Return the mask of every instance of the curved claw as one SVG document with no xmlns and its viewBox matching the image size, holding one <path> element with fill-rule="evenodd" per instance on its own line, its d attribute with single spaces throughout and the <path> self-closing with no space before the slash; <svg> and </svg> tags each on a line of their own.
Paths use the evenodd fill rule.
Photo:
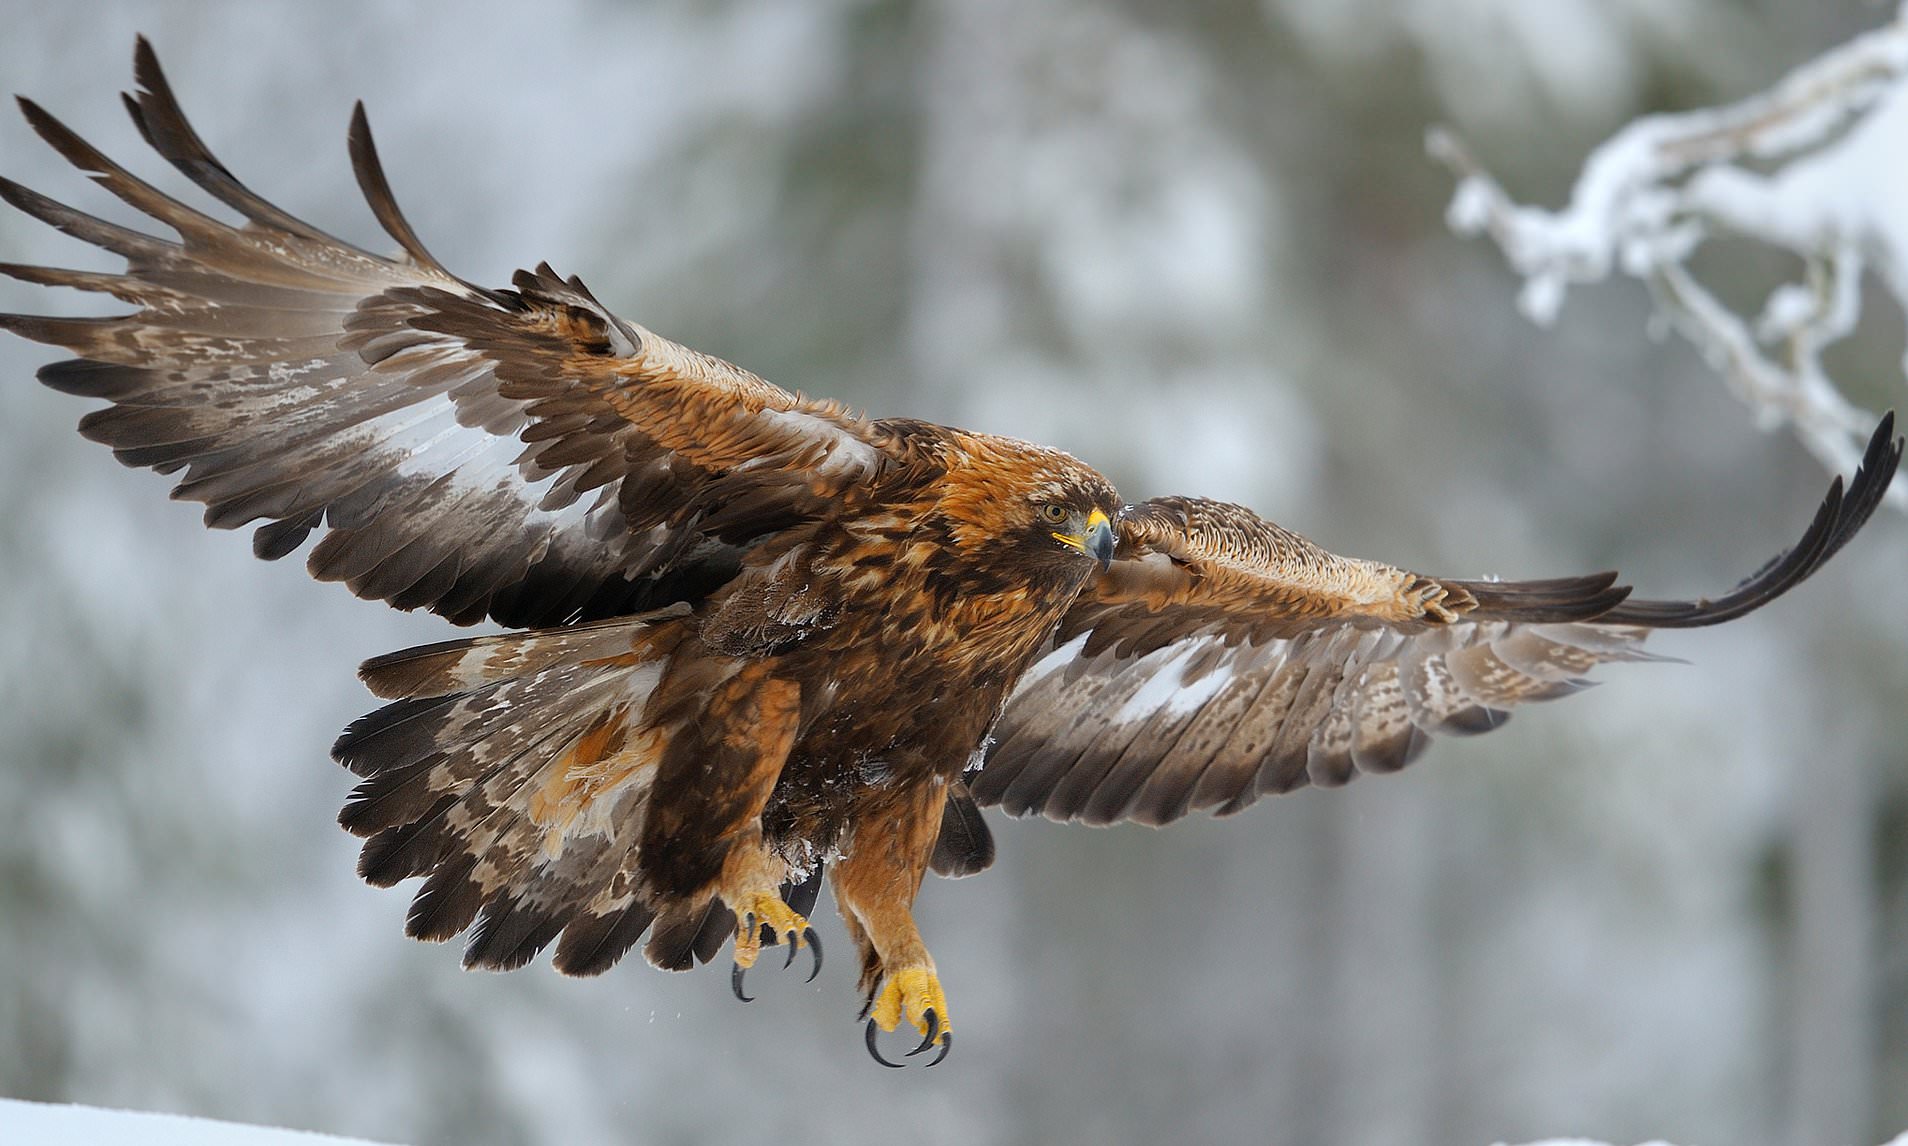
<svg viewBox="0 0 1908 1146">
<path fill-rule="evenodd" d="M 785 970 L 792 966 L 797 949 L 793 943 L 789 943 L 783 970 Z"/>
<path fill-rule="evenodd" d="M 754 998 L 745 994 L 744 987 L 744 980 L 746 969 L 740 963 L 733 964 L 731 982 L 732 990 L 736 998 L 745 1003 L 753 1002 Z"/>
<path fill-rule="evenodd" d="M 921 1042 L 912 1050 L 906 1053 L 905 1057 L 914 1057 L 924 1052 L 934 1045 L 936 1038 L 941 1032 L 939 1017 L 934 1009 L 930 1008 L 925 1011 L 924 1018 L 927 1025 L 927 1029 Z"/>
<path fill-rule="evenodd" d="M 803 933 L 803 939 L 812 951 L 813 963 L 811 970 L 804 983 L 812 983 L 819 974 L 823 961 L 823 949 L 818 936 L 812 928 L 806 928 Z M 792 943 L 789 958 L 792 964 L 794 953 L 794 946 Z"/>
<path fill-rule="evenodd" d="M 952 1031 L 943 1032 L 941 1043 L 941 1049 L 935 1058 L 925 1065 L 929 1068 L 938 1065 L 945 1059 L 951 1050 L 952 1042 Z"/>
<path fill-rule="evenodd" d="M 873 1019 L 869 1019 L 866 1026 L 865 1042 L 869 1053 L 874 1060 L 885 1067 L 897 1069 L 903 1068 L 906 1064 L 898 1064 L 890 1062 L 881 1056 L 878 1047 L 879 1028 Z"/>
</svg>

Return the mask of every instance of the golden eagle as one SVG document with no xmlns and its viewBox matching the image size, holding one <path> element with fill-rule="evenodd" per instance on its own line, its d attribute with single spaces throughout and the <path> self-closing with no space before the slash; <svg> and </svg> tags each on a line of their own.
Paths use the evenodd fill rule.
<svg viewBox="0 0 1908 1146">
<path fill-rule="evenodd" d="M 1541 581 L 1450 580 L 1334 555 L 1238 506 L 1179 496 L 1128 504 L 1087 464 L 1038 445 L 906 419 L 873 419 L 795 394 L 614 316 L 583 285 L 542 265 L 493 290 L 457 278 L 430 255 L 394 204 L 360 104 L 349 127 L 349 155 L 371 210 L 402 252 L 386 258 L 319 231 L 255 195 L 211 154 L 182 114 L 150 47 L 139 41 L 128 111 L 147 144 L 245 221 L 237 227 L 162 193 L 111 161 L 30 100 L 20 104 L 34 129 L 79 170 L 177 237 L 129 230 L 0 179 L 0 199 L 126 261 L 123 274 L 0 265 L 13 278 L 110 294 L 137 309 L 107 319 L 0 315 L 0 327 L 78 355 L 39 371 L 48 387 L 109 402 L 79 424 L 125 463 L 179 476 L 173 496 L 201 502 L 214 528 L 254 523 L 257 555 L 279 559 L 318 534 L 307 568 L 365 598 L 518 630 L 400 651 L 365 663 L 360 676 L 388 704 L 348 727 L 332 750 L 360 778 L 339 819 L 365 841 L 358 871 L 380 887 L 421 876 L 405 930 L 434 941 L 467 932 L 466 966 L 514 969 L 553 943 L 560 972 L 600 974 L 640 941 L 656 966 L 685 969 L 733 944 L 735 993 L 765 943 L 821 949 L 807 920 L 826 868 L 859 963 L 868 1042 L 906 1019 L 942 1057 L 953 1042 L 947 1001 L 910 909 L 926 870 L 957 877 L 985 869 L 995 853 L 980 807 L 1100 824 L 1236 812 L 1263 795 L 1403 768 L 1435 733 L 1487 731 L 1516 703 L 1569 694 L 1598 663 L 1638 659 L 1649 629 L 1717 624 L 1754 610 L 1801 582 L 1861 528 L 1887 487 L 1903 448 L 1884 419 L 1846 493 L 1838 478 L 1798 544 L 1716 600 L 1635 601 L 1611 573 Z"/>
</svg>

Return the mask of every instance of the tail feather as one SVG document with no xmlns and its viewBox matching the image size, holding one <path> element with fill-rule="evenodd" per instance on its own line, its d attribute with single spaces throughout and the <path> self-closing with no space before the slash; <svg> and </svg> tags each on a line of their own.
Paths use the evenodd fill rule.
<svg viewBox="0 0 1908 1146">
<path fill-rule="evenodd" d="M 951 786 L 944 808 L 942 824 L 930 860 L 931 869 L 943 877 L 959 878 L 975 874 L 992 865 L 996 854 L 996 847 L 989 828 L 966 784 L 958 782 Z"/>
<path fill-rule="evenodd" d="M 333 747 L 337 759 L 362 777 L 340 815 L 342 825 L 365 839 L 359 874 L 378 886 L 424 876 L 406 919 L 407 934 L 440 941 L 468 931 L 464 965 L 511 970 L 556 942 L 558 969 L 571 974 L 600 974 L 654 928 L 648 955 L 659 965 L 682 968 L 712 957 L 732 933 L 734 917 L 708 896 L 669 901 L 642 884 L 637 861 L 652 781 L 674 727 L 660 723 L 681 715 L 649 709 L 681 634 L 680 609 L 561 629 L 469 638 L 392 653 L 366 662 L 360 676 L 391 703 L 351 724 Z"/>
<path fill-rule="evenodd" d="M 383 808 L 407 808 L 435 795 L 426 812 L 417 819 L 382 827 L 369 836 L 359 855 L 359 876 L 377 886 L 390 887 L 404 879 L 429 873 L 449 855 L 462 850 L 483 858 L 500 833 L 512 825 L 503 818 L 516 815 L 515 799 L 560 750 L 557 746 L 571 726 L 560 726 L 472 780 L 460 774 L 470 769 L 436 768 L 413 777 L 408 791 L 380 802 Z M 355 832 L 367 826 L 368 803 L 360 802 L 341 812 L 341 825 Z"/>
<path fill-rule="evenodd" d="M 701 902 L 679 901 L 658 916 L 644 955 L 652 965 L 667 970 L 689 970 L 697 963 L 711 960 L 735 929 L 735 914 L 717 899 L 711 898 Z"/>
<path fill-rule="evenodd" d="M 646 903 L 632 901 L 618 908 L 581 915 L 572 920 L 562 933 L 554 958 L 554 966 L 560 973 L 581 977 L 601 974 L 617 963 L 642 937 L 656 916 Z"/>
<path fill-rule="evenodd" d="M 405 933 L 412 938 L 434 942 L 445 941 L 466 930 L 476 918 L 486 894 L 484 886 L 472 876 L 478 856 L 467 854 L 446 860 L 431 872 L 413 899 L 406 916 Z"/>
<path fill-rule="evenodd" d="M 618 618 L 539 633 L 535 641 L 525 641 L 520 633 L 455 640 L 398 651 L 369 659 L 359 669 L 360 678 L 375 695 L 388 699 L 440 697 L 532 674 L 563 664 L 615 657 L 631 653 L 629 618 Z M 652 614 L 652 623 L 663 615 Z"/>
<path fill-rule="evenodd" d="M 462 956 L 465 967 L 510 970 L 527 964 L 561 933 L 569 920 L 558 908 L 571 890 L 571 881 L 559 872 L 546 867 L 518 891 L 495 894 L 484 903 Z M 589 841 L 575 849 L 599 854 L 610 846 L 607 841 Z"/>
</svg>

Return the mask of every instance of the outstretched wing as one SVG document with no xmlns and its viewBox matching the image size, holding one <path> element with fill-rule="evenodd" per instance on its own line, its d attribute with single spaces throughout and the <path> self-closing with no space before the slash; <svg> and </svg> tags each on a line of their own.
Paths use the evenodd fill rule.
<svg viewBox="0 0 1908 1146">
<path fill-rule="evenodd" d="M 978 803 L 1065 821 L 1166 823 L 1192 811 L 1235 812 L 1263 795 L 1400 769 L 1419 754 L 1433 732 L 1478 733 L 1500 725 L 1513 704 L 1567 695 L 1587 685 L 1583 675 L 1600 662 L 1655 659 L 1639 648 L 1650 629 L 1718 624 L 1760 607 L 1807 578 L 1862 526 L 1887 488 L 1903 451 L 1890 415 L 1882 421 L 1846 494 L 1838 477 L 1800 542 L 1731 592 L 1713 601 L 1637 601 L 1609 573 L 1546 582 L 1453 581 L 1335 556 L 1237 506 L 1178 497 L 1132 506 L 1120 523 L 1121 545 L 1111 568 L 1082 597 L 1008 701 L 985 765 L 968 782 Z"/>
<path fill-rule="evenodd" d="M 19 101 L 33 128 L 66 158 L 117 197 L 178 234 L 174 242 L 108 223 L 0 179 L 0 198 L 55 227 L 125 258 L 123 275 L 0 264 L 0 272 L 25 281 L 110 294 L 139 308 L 125 317 L 74 319 L 0 314 L 0 327 L 79 354 L 39 372 L 49 387 L 114 403 L 84 418 L 80 429 L 129 464 L 181 475 L 173 496 L 205 503 L 207 524 L 226 529 L 262 519 L 254 549 L 266 559 L 284 556 L 322 527 L 308 564 L 313 575 L 402 608 L 428 608 L 462 624 L 488 616 L 507 625 L 532 626 L 633 611 L 692 595 L 726 579 L 751 541 L 830 507 L 883 463 L 880 432 L 833 404 L 810 401 L 611 315 L 575 277 L 564 281 L 546 266 L 516 275 L 513 290 L 483 290 L 450 274 L 428 253 L 396 208 L 360 105 L 350 126 L 350 158 L 370 208 L 404 253 L 384 259 L 321 232 L 260 199 L 213 157 L 183 116 L 145 39 L 134 56 L 140 91 L 124 100 L 145 141 L 192 180 L 246 219 L 235 227 L 169 197 L 120 168 L 31 101 Z"/>
</svg>

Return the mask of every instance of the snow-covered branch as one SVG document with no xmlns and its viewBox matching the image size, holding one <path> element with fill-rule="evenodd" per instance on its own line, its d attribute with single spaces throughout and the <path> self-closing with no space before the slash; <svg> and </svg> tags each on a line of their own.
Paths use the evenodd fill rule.
<svg viewBox="0 0 1908 1146">
<path fill-rule="evenodd" d="M 1768 428 L 1789 422 L 1807 448 L 1834 472 L 1852 470 L 1875 418 L 1849 402 L 1823 368 L 1822 353 L 1855 329 L 1861 316 L 1863 271 L 1871 270 L 1900 307 L 1908 311 L 1908 30 L 1908 2 L 1889 25 L 1853 40 L 1794 70 L 1768 91 L 1728 107 L 1643 117 L 1620 131 L 1588 156 L 1565 209 L 1552 211 L 1517 204 L 1448 129 L 1432 129 L 1427 149 L 1460 176 L 1446 219 L 1459 234 L 1489 233 L 1524 280 L 1519 309 L 1538 324 L 1554 320 L 1570 284 L 1603 280 L 1617 269 L 1650 287 L 1663 325 L 1690 340 Z M 1704 241 L 1722 236 L 1745 237 L 1791 252 L 1803 259 L 1803 277 L 1773 290 L 1754 319 L 1734 311 L 1690 269 L 1690 259 Z M 1898 476 L 1889 499 L 1908 509 L 1908 485 Z"/>
</svg>

